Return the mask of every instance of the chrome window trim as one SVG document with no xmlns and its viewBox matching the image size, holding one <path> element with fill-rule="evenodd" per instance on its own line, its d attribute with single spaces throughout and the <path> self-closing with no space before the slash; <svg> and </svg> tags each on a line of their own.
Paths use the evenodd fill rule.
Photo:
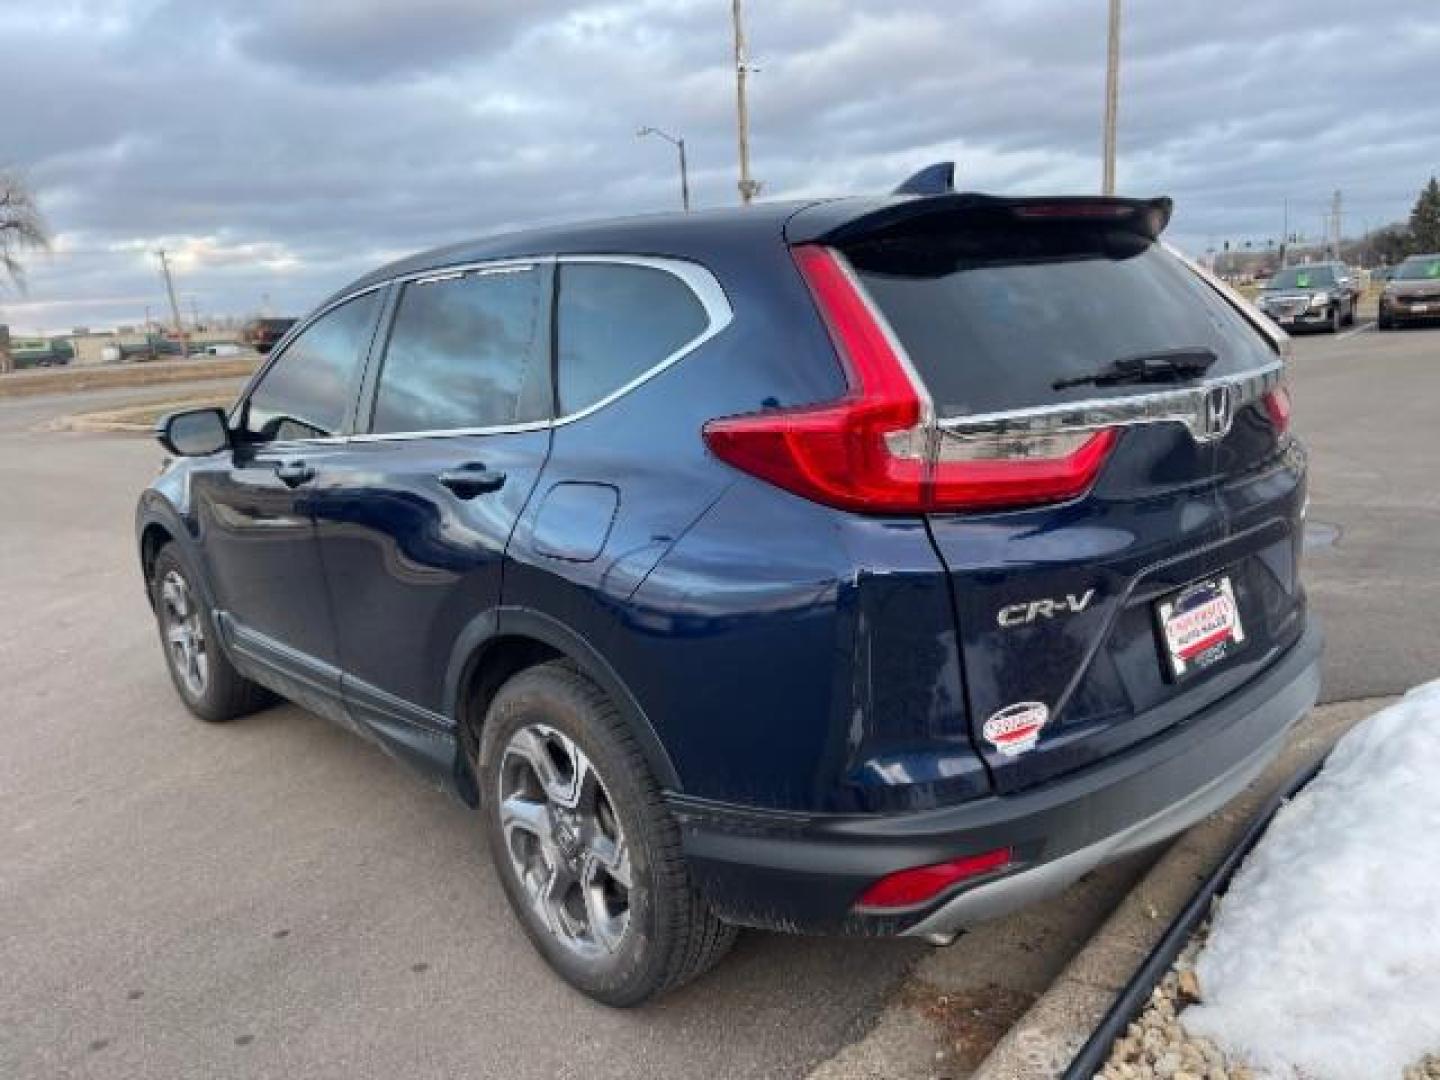
<svg viewBox="0 0 1440 1080">
<path fill-rule="evenodd" d="M 701 304 L 707 314 L 707 328 L 647 370 L 585 408 L 550 419 L 481 427 L 377 433 L 361 432 L 343 435 L 290 440 L 285 445 L 333 445 L 520 433 L 560 427 L 588 417 L 666 371 L 727 328 L 735 317 L 726 292 L 711 271 L 698 263 L 679 258 L 622 254 L 559 254 L 524 258 L 510 257 L 428 269 L 399 275 L 348 293 L 296 325 L 282 344 L 331 310 L 371 291 L 396 285 L 448 280 L 473 272 L 488 273 L 514 272 L 548 265 L 581 264 L 612 264 L 641 266 L 665 272 L 681 280 Z M 237 401 L 236 410 L 241 407 L 260 378 L 278 358 L 278 354 L 254 374 Z"/>
<path fill-rule="evenodd" d="M 1218 431 L 1213 428 L 1212 393 L 1226 387 L 1230 417 L 1284 382 L 1284 364 L 1278 361 L 1256 370 L 1211 379 L 1170 389 L 1110 398 L 1098 398 L 1046 406 L 941 419 L 937 425 L 946 436 L 960 439 L 996 435 L 1043 435 L 1166 422 L 1181 422 L 1198 442 L 1210 442 L 1229 432 L 1228 421 Z"/>
</svg>

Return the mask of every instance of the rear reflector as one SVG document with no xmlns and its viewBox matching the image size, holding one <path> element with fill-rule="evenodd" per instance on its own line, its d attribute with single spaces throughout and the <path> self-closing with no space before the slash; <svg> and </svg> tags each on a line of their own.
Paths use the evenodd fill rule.
<svg viewBox="0 0 1440 1080">
<path fill-rule="evenodd" d="M 968 879 L 1000 869 L 1012 862 L 1012 849 L 1004 848 L 980 854 L 895 872 L 878 880 L 864 890 L 855 905 L 863 909 L 906 909 L 929 901 L 947 889 Z"/>
<path fill-rule="evenodd" d="M 1113 429 L 1030 437 L 1003 436 L 959 437 L 945 434 L 935 423 L 884 327 L 837 252 L 810 244 L 793 249 L 794 258 L 826 322 L 846 373 L 850 392 L 833 402 L 803 408 L 779 409 L 713 420 L 704 426 L 704 438 L 711 451 L 732 466 L 809 499 L 842 509 L 879 513 L 915 513 L 1009 508 L 1057 501 L 1081 495 L 1092 484 L 1116 440 Z"/>
<path fill-rule="evenodd" d="M 1262 400 L 1267 413 L 1278 434 L 1284 434 L 1288 429 L 1290 425 L 1292 406 L 1290 395 L 1288 389 L 1282 385 L 1276 387 L 1265 394 Z"/>
</svg>

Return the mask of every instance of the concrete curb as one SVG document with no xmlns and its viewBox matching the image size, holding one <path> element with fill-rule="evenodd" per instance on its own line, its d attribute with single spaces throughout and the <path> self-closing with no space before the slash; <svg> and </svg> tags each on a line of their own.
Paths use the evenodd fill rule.
<svg viewBox="0 0 1440 1080">
<path fill-rule="evenodd" d="M 1045 992 L 999 1042 L 973 1074 L 974 1080 L 1051 1080 L 1063 1071 L 1180 909 L 1227 852 L 1262 805 L 1298 770 L 1320 758 L 1352 725 L 1395 699 L 1388 696 L 1319 706 L 1298 726 L 1278 759 L 1231 804 L 1178 838 Z"/>
</svg>

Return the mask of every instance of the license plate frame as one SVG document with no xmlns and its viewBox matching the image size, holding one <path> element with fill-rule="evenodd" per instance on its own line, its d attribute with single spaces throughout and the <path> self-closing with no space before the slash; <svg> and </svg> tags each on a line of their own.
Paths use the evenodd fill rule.
<svg viewBox="0 0 1440 1080">
<path fill-rule="evenodd" d="M 1155 602 L 1154 607 L 1157 632 L 1167 674 L 1171 681 L 1181 682 L 1215 666 L 1243 647 L 1245 635 L 1231 574 L 1226 572 L 1195 581 Z"/>
</svg>

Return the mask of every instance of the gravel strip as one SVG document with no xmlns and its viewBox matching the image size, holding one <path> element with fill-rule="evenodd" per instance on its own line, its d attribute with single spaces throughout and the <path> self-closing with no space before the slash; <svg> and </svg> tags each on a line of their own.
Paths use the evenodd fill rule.
<svg viewBox="0 0 1440 1080">
<path fill-rule="evenodd" d="M 1106 1064 L 1096 1076 L 1097 1080 L 1289 1080 L 1230 1061 L 1225 1053 L 1208 1039 L 1191 1036 L 1183 1027 L 1183 1011 L 1190 1003 L 1201 1000 L 1202 991 L 1192 966 L 1208 932 L 1208 924 L 1203 925 L 1153 992 L 1140 1017 L 1128 1025 L 1125 1035 L 1116 1040 Z M 1405 1069 L 1401 1080 L 1440 1080 L 1440 1054 L 1431 1054 Z"/>
</svg>

